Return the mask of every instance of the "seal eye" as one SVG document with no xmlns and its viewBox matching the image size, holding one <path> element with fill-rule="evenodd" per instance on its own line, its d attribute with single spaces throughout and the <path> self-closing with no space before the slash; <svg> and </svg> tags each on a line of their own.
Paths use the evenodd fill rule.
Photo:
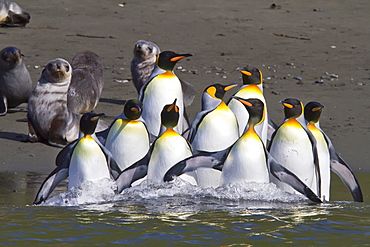
<svg viewBox="0 0 370 247">
<path fill-rule="evenodd" d="M 69 72 L 69 68 L 70 70 L 69 65 L 65 65 L 66 71 L 67 72 Z"/>
</svg>

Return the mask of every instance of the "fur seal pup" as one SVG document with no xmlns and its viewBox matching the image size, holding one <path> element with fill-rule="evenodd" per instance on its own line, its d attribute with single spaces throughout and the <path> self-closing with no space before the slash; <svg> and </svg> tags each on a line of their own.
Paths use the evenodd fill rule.
<svg viewBox="0 0 370 247">
<path fill-rule="evenodd" d="M 19 48 L 13 47 L 6 47 L 0 51 L 0 116 L 5 115 L 8 108 L 15 107 L 22 103 L 26 103 L 32 91 L 32 81 L 29 73 L 23 61 L 23 56 Z"/>
<path fill-rule="evenodd" d="M 133 53 L 134 57 L 131 63 L 131 71 L 133 83 L 138 93 L 139 93 L 141 88 L 145 83 L 147 81 L 153 70 L 155 65 L 157 54 L 158 56 L 160 52 L 160 48 L 154 43 L 149 41 L 140 40 L 135 43 Z"/>
<path fill-rule="evenodd" d="M 65 59 L 58 58 L 48 62 L 43 71 L 41 76 L 30 97 L 28 103 L 28 123 L 29 129 L 28 140 L 32 142 L 41 141 L 56 146 L 63 146 L 77 139 L 79 135 L 79 129 L 78 125 L 81 115 L 70 111 L 67 106 L 67 92 L 71 81 L 72 71 L 72 67 Z M 97 131 L 101 131 L 108 127 L 107 123 L 99 121 Z"/>
<path fill-rule="evenodd" d="M 14 2 L 7 1 L 5 0 L 0 0 L 0 26 L 13 27 L 23 27 L 28 23 L 29 23 L 30 18 L 30 14 L 23 10 L 19 5 Z"/>
<path fill-rule="evenodd" d="M 81 114 L 93 111 L 98 103 L 103 87 L 104 83 L 103 74 L 103 69 L 100 57 L 96 53 L 89 51 L 83 51 L 76 54 L 72 60 L 71 64 L 72 68 L 72 77 L 67 96 L 67 104 L 69 109 L 74 112 Z"/>
</svg>

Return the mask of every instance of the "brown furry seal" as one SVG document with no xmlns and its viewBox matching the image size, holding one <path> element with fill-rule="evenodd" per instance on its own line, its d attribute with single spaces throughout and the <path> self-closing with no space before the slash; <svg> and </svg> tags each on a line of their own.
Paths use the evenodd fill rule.
<svg viewBox="0 0 370 247">
<path fill-rule="evenodd" d="M 93 111 L 97 105 L 103 88 L 104 83 L 103 74 L 103 69 L 100 57 L 96 53 L 89 51 L 82 52 L 78 52 L 74 57 L 71 62 L 72 68 L 72 79 L 68 90 L 67 101 L 68 108 L 72 111 L 81 114 Z"/>
<path fill-rule="evenodd" d="M 6 47 L 0 51 L 0 116 L 5 115 L 7 112 L 8 108 L 16 107 L 22 103 L 26 103 L 32 91 L 32 81 L 29 73 L 23 61 L 21 52 L 18 48 L 14 47 Z"/>
<path fill-rule="evenodd" d="M 133 83 L 138 93 L 143 85 L 146 83 L 154 68 L 157 56 L 160 52 L 159 47 L 155 43 L 148 41 L 142 40 L 138 40 L 135 44 L 133 53 L 134 57 L 131 63 L 131 71 Z"/>
<path fill-rule="evenodd" d="M 29 23 L 30 18 L 30 14 L 23 10 L 19 5 L 14 2 L 12 2 L 5 0 L 0 0 L 0 26 L 13 27 L 23 27 L 28 23 Z"/>
</svg>

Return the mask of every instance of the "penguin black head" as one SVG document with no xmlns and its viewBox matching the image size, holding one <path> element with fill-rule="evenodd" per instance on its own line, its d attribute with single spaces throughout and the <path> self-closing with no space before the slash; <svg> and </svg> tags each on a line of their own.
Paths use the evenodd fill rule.
<svg viewBox="0 0 370 247">
<path fill-rule="evenodd" d="M 176 104 L 177 99 L 175 99 L 173 103 L 164 106 L 162 111 L 161 114 L 161 121 L 162 125 L 168 129 L 170 129 L 176 127 L 178 123 L 179 117 L 179 108 Z"/>
<path fill-rule="evenodd" d="M 142 103 L 140 100 L 136 99 L 131 99 L 127 101 L 126 101 L 123 112 L 126 117 L 131 120 L 135 120 L 139 118 L 141 116 L 142 112 Z"/>
<path fill-rule="evenodd" d="M 310 102 L 306 104 L 304 108 L 304 116 L 306 121 L 310 123 L 316 123 L 319 121 L 322 111 L 322 110 L 324 107 L 321 103 L 317 102 Z"/>
<path fill-rule="evenodd" d="M 235 96 L 233 96 L 231 97 L 237 100 L 243 104 L 247 110 L 249 114 L 249 118 L 248 123 L 250 125 L 257 125 L 261 123 L 264 119 L 264 104 L 260 99 L 254 98 L 246 99 Z"/>
<path fill-rule="evenodd" d="M 168 71 L 172 71 L 176 63 L 180 60 L 186 57 L 193 56 L 190 54 L 178 54 L 172 51 L 164 51 L 159 54 L 157 58 L 157 66 L 162 69 Z"/>
<path fill-rule="evenodd" d="M 236 84 L 232 84 L 224 85 L 218 84 L 214 84 L 209 86 L 205 89 L 206 94 L 207 93 L 214 98 L 220 99 L 222 100 L 226 92 L 230 90 L 232 88 L 238 85 Z"/>
<path fill-rule="evenodd" d="M 14 67 L 21 63 L 23 55 L 19 49 L 15 47 L 6 47 L 0 51 L 1 56 L 1 60 L 9 67 Z"/>
<path fill-rule="evenodd" d="M 292 98 L 288 98 L 278 103 L 282 103 L 284 107 L 284 112 L 286 120 L 287 119 L 296 118 L 300 116 L 301 116 L 303 109 L 302 103 L 300 100 Z"/>
<path fill-rule="evenodd" d="M 86 113 L 81 117 L 80 122 L 80 131 L 86 135 L 90 135 L 94 134 L 99 118 L 105 115 L 104 113 L 96 114 L 98 113 L 88 112 L 90 113 Z"/>
<path fill-rule="evenodd" d="M 243 86 L 244 85 L 252 85 L 250 84 L 258 85 L 262 83 L 263 79 L 262 73 L 258 68 L 250 66 L 242 68 L 240 68 L 236 69 L 242 73 Z"/>
</svg>

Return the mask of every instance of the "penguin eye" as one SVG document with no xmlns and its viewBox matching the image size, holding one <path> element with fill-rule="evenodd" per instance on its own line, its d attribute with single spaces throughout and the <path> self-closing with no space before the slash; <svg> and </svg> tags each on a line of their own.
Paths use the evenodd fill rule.
<svg viewBox="0 0 370 247">
<path fill-rule="evenodd" d="M 69 72 L 70 68 L 69 65 L 65 65 L 66 72 Z"/>
</svg>

